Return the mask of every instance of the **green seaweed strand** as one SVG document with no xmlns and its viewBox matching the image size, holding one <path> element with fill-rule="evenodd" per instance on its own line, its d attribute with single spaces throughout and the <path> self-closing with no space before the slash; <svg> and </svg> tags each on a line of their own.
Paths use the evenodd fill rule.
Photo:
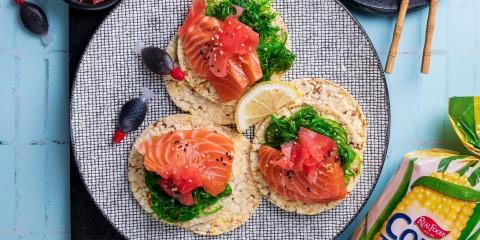
<svg viewBox="0 0 480 240">
<path fill-rule="evenodd" d="M 158 184 L 160 176 L 152 172 L 145 171 L 145 182 L 151 197 L 151 205 L 154 212 L 160 219 L 170 222 L 185 222 L 202 215 L 207 215 L 212 214 L 220 210 L 223 206 L 217 204 L 220 199 L 231 195 L 232 191 L 231 187 L 228 184 L 223 192 L 216 196 L 212 196 L 207 193 L 201 188 L 197 188 L 192 192 L 195 204 L 191 206 L 187 206 L 183 205 L 175 199 L 165 193 Z M 213 209 L 209 208 L 213 207 Z"/>
<path fill-rule="evenodd" d="M 305 105 L 291 117 L 284 117 L 278 118 L 272 115 L 271 118 L 271 122 L 265 132 L 265 144 L 272 147 L 279 148 L 284 143 L 296 140 L 300 127 L 304 127 L 328 137 L 337 143 L 339 156 L 341 161 L 346 183 L 348 183 L 350 178 L 359 174 L 358 169 L 353 167 L 361 161 L 360 157 L 348 144 L 348 138 L 346 130 L 341 125 L 334 121 L 320 117 L 316 111 L 311 106 Z"/>
<path fill-rule="evenodd" d="M 295 59 L 295 54 L 286 47 L 287 33 L 282 33 L 279 28 L 272 23 L 277 16 L 277 13 L 273 11 L 270 7 L 272 0 L 207 0 L 206 15 L 214 17 L 223 20 L 230 15 L 235 14 L 235 8 L 231 6 L 236 5 L 241 7 L 245 10 L 238 20 L 250 27 L 259 34 L 259 43 L 257 51 L 261 65 L 263 76 L 263 81 L 267 81 L 271 80 L 272 75 L 276 73 L 282 73 L 291 68 Z"/>
</svg>

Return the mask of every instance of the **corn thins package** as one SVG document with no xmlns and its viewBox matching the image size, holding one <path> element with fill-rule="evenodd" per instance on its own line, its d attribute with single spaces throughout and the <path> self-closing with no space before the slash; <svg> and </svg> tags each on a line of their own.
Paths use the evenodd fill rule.
<svg viewBox="0 0 480 240">
<path fill-rule="evenodd" d="M 406 154 L 400 167 L 366 217 L 358 227 L 353 235 L 353 239 L 380 239 L 384 240 L 403 239 L 415 240 L 428 239 L 455 239 L 476 240 L 480 239 L 480 159 L 450 151 L 441 149 L 430 149 L 432 150 L 417 151 Z"/>
<path fill-rule="evenodd" d="M 475 96 L 473 97 L 453 97 L 449 99 L 449 118 L 453 128 L 458 136 L 463 145 L 471 152 L 480 157 L 480 96 Z"/>
</svg>

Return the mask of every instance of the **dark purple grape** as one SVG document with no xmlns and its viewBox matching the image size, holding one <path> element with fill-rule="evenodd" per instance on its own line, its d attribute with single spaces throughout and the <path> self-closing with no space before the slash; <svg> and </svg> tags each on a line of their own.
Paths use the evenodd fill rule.
<svg viewBox="0 0 480 240">
<path fill-rule="evenodd" d="M 142 49 L 141 54 L 143 61 L 148 69 L 153 72 L 157 74 L 163 75 L 167 75 L 171 73 L 172 69 L 174 68 L 174 64 L 171 57 L 170 56 L 165 50 L 155 47 L 146 47 Z"/>
<path fill-rule="evenodd" d="M 40 7 L 35 4 L 27 2 L 20 3 L 20 17 L 22 22 L 27 29 L 32 32 L 39 35 L 47 35 L 49 27 L 49 24 L 45 13 Z"/>
</svg>

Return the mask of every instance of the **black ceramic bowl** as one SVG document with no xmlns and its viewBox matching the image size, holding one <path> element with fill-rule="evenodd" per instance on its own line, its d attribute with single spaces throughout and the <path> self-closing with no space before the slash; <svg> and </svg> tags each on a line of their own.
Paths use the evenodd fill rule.
<svg viewBox="0 0 480 240">
<path fill-rule="evenodd" d="M 103 2 L 93 5 L 95 4 L 87 3 L 81 3 L 80 0 L 63 0 L 70 6 L 77 9 L 84 10 L 101 10 L 112 6 L 118 2 L 120 1 L 118 0 L 104 0 Z"/>
<path fill-rule="evenodd" d="M 400 0 L 341 0 L 344 4 L 352 8 L 358 9 L 364 11 L 372 13 L 393 14 L 397 14 L 399 9 Z M 428 6 L 429 0 L 409 0 L 409 10 L 415 10 L 423 8 Z"/>
</svg>

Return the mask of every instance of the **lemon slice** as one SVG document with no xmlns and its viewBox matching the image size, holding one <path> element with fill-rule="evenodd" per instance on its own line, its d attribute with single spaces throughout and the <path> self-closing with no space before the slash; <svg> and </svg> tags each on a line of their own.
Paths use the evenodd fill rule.
<svg viewBox="0 0 480 240">
<path fill-rule="evenodd" d="M 267 82 L 258 84 L 246 93 L 240 100 L 237 106 L 235 114 L 236 125 L 239 132 L 244 132 L 251 126 L 272 114 L 276 113 L 281 108 L 294 102 L 301 97 L 301 93 L 294 88 L 291 84 L 283 82 Z"/>
</svg>

